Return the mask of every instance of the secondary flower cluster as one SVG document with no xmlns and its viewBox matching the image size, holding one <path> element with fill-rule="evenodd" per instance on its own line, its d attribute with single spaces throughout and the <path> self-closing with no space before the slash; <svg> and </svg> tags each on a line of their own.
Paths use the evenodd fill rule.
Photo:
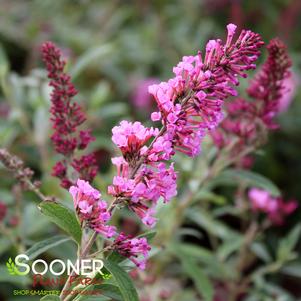
<svg viewBox="0 0 301 301">
<path fill-rule="evenodd" d="M 129 258 L 135 265 L 141 269 L 145 269 L 146 265 L 146 260 L 148 256 L 148 252 L 150 251 L 151 247 L 149 246 L 146 238 L 131 238 L 123 233 L 120 233 L 116 238 L 113 244 L 113 248 L 123 256 Z M 143 257 L 140 256 L 142 255 Z"/>
<path fill-rule="evenodd" d="M 176 174 L 172 163 L 170 166 L 162 162 L 152 162 L 149 164 L 143 164 L 132 179 L 130 173 L 131 169 L 128 162 L 122 157 L 117 157 L 112 159 L 113 164 L 117 166 L 117 176 L 114 177 L 113 181 L 113 185 L 109 186 L 108 191 L 109 194 L 128 203 L 128 208 L 137 214 L 145 225 L 152 227 L 155 225 L 156 219 L 152 216 L 155 212 L 155 206 L 161 196 L 165 202 L 171 201 L 169 200 L 177 194 L 176 185 Z"/>
<path fill-rule="evenodd" d="M 73 182 L 68 174 L 68 165 L 67 161 L 71 161 L 71 165 L 77 173 L 80 178 L 90 181 L 96 176 L 97 170 L 97 165 L 93 154 L 83 155 L 79 158 L 74 158 L 74 154 L 76 150 L 84 150 L 94 138 L 91 135 L 91 130 L 79 130 L 78 128 L 82 125 L 86 118 L 80 106 L 72 100 L 77 93 L 77 91 L 72 83 L 69 75 L 64 72 L 65 62 L 61 57 L 61 51 L 51 42 L 45 42 L 42 46 L 43 59 L 46 65 L 50 81 L 49 85 L 52 87 L 51 98 L 51 107 L 50 111 L 52 116 L 51 119 L 53 126 L 54 132 L 51 137 L 56 151 L 66 158 L 56 163 L 53 169 L 53 175 L 61 179 L 61 185 L 65 188 L 69 188 Z"/>
<path fill-rule="evenodd" d="M 261 189 L 256 188 L 252 188 L 249 192 L 249 198 L 251 202 L 252 208 L 254 211 L 266 213 L 271 221 L 273 223 L 279 225 L 283 224 L 284 218 L 294 212 L 298 205 L 295 200 L 291 200 L 286 202 L 280 197 L 275 197 L 271 196 L 269 192 Z"/>
<path fill-rule="evenodd" d="M 78 215 L 80 219 L 81 223 L 85 222 L 87 226 L 91 228 L 97 232 L 109 238 L 114 236 L 117 229 L 113 226 L 105 225 L 111 219 L 111 213 L 107 209 L 107 203 L 101 199 L 101 195 L 99 191 L 95 189 L 86 181 L 78 179 L 76 186 L 71 186 L 69 190 L 73 198 L 75 208 Z"/>
<path fill-rule="evenodd" d="M 76 185 L 70 187 L 69 191 L 73 198 L 75 208 L 81 223 L 106 237 L 109 238 L 116 236 L 111 246 L 111 249 L 115 250 L 135 263 L 139 268 L 144 269 L 146 260 L 150 247 L 147 242 L 146 238 L 131 238 L 122 233 L 117 234 L 116 227 L 107 224 L 111 218 L 111 211 L 107 207 L 107 203 L 101 199 L 101 195 L 99 191 L 95 189 L 86 181 L 79 179 Z M 138 258 L 141 253 L 145 257 Z"/>
<path fill-rule="evenodd" d="M 257 75 L 256 75 L 247 91 L 251 99 L 249 100 L 241 98 L 237 98 L 226 105 L 226 109 L 227 115 L 218 128 L 214 131 L 211 134 L 215 143 L 219 148 L 223 148 L 236 140 L 235 146 L 232 151 L 232 155 L 237 155 L 243 151 L 246 147 L 262 143 L 265 139 L 266 133 L 268 129 L 275 129 L 277 126 L 273 119 L 278 113 L 280 106 L 280 102 L 283 97 L 288 91 L 285 84 L 291 75 L 289 69 L 291 65 L 291 61 L 288 55 L 285 45 L 278 39 L 272 39 L 267 47 L 269 53 L 268 58 Z"/>
</svg>

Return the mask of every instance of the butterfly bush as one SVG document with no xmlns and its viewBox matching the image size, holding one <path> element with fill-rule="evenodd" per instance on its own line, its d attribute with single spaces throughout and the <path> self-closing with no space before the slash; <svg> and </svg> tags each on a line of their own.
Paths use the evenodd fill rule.
<svg viewBox="0 0 301 301">
<path fill-rule="evenodd" d="M 285 46 L 281 40 L 277 39 L 272 40 L 267 47 L 269 54 L 267 59 L 248 87 L 247 92 L 249 99 L 238 97 L 236 87 L 239 83 L 239 79 L 247 77 L 247 71 L 255 68 L 255 62 L 260 54 L 260 49 L 263 43 L 259 35 L 248 30 L 242 30 L 238 38 L 234 39 L 236 28 L 235 24 L 228 24 L 227 29 L 228 34 L 225 43 L 218 39 L 209 41 L 206 46 L 204 56 L 200 51 L 194 56 L 185 56 L 173 69 L 174 76 L 167 81 L 150 85 L 148 91 L 154 97 L 158 109 L 149 116 L 155 125 L 148 128 L 138 121 L 133 122 L 124 120 L 112 129 L 112 141 L 120 151 L 120 155 L 112 158 L 112 163 L 116 169 L 116 173 L 106 193 L 114 198 L 110 203 L 102 199 L 100 191 L 92 187 L 89 183 L 97 173 L 93 154 L 75 158 L 75 151 L 85 149 L 94 139 L 90 132 L 77 129 L 86 120 L 78 104 L 70 101 L 77 93 L 68 75 L 64 71 L 65 63 L 61 58 L 60 52 L 52 43 L 46 43 L 42 48 L 53 90 L 51 95 L 52 105 L 51 109 L 54 132 L 52 138 L 56 151 L 66 157 L 54 166 L 54 175 L 60 178 L 64 187 L 68 187 L 73 199 L 75 209 L 82 226 L 91 229 L 107 239 L 106 250 L 114 251 L 129 259 L 140 269 L 145 269 L 148 255 L 151 248 L 146 238 L 128 236 L 109 224 L 115 209 L 125 206 L 136 215 L 146 227 L 154 227 L 157 221 L 155 216 L 158 202 L 168 203 L 177 193 L 177 173 L 172 159 L 177 151 L 194 158 L 200 153 L 202 141 L 208 133 L 219 150 L 229 148 L 231 156 L 237 156 L 239 165 L 245 167 L 251 165 L 250 153 L 265 140 L 266 131 L 278 128 L 273 118 L 279 113 L 280 102 L 287 91 L 285 81 L 291 78 L 290 68 L 291 62 Z M 285 218 L 297 208 L 296 200 L 286 201 L 281 197 L 274 197 L 267 191 L 253 187 L 248 193 L 252 211 L 256 213 L 264 213 L 273 224 L 282 225 Z M 69 161 L 74 170 L 78 172 L 78 179 L 76 183 L 68 176 L 67 170 Z M 224 102 L 231 97 L 231 102 Z"/>
<path fill-rule="evenodd" d="M 90 143 L 96 139 L 91 134 L 91 130 L 80 130 L 79 127 L 83 124 L 86 119 L 85 115 L 77 102 L 72 100 L 78 93 L 71 81 L 71 77 L 63 71 L 66 63 L 62 58 L 61 52 L 52 42 L 45 42 L 42 47 L 43 58 L 48 72 L 49 84 L 52 88 L 51 97 L 51 106 L 50 110 L 52 125 L 54 131 L 51 138 L 57 153 L 63 155 L 63 159 L 57 162 L 53 169 L 52 175 L 61 179 L 61 187 L 68 188 L 75 182 L 74 177 L 79 177 L 85 180 L 92 181 L 96 175 L 98 169 L 94 154 L 88 154 L 77 157 L 75 152 L 86 149 Z M 72 171 L 75 171 L 75 176 L 72 175 Z"/>
<path fill-rule="evenodd" d="M 17 252 L 27 253 L 42 246 L 44 251 L 67 240 L 58 236 L 33 244 L 30 233 L 23 233 L 22 226 L 26 220 L 22 218 L 24 210 L 32 217 L 32 205 L 21 202 L 33 194 L 42 200 L 37 209 L 76 241 L 78 268 L 85 268 L 85 259 L 103 260 L 105 273 L 90 273 L 85 281 L 74 270 L 66 279 L 62 276 L 57 285 L 64 285 L 59 297 L 49 297 L 63 301 L 85 299 L 86 293 L 121 300 L 133 301 L 176 300 L 234 300 L 286 297 L 285 285 L 275 293 L 271 285 L 282 285 L 285 279 L 275 274 L 287 273 L 294 277 L 297 269 L 291 269 L 299 259 L 295 251 L 300 234 L 299 223 L 284 237 L 273 238 L 280 230 L 283 235 L 295 221 L 290 215 L 299 207 L 297 201 L 284 195 L 268 180 L 251 170 L 257 150 L 267 142 L 269 133 L 280 129 L 277 118 L 290 104 L 299 80 L 291 71 L 292 62 L 285 44 L 278 38 L 272 40 L 266 45 L 267 53 L 261 66 L 254 72 L 263 42 L 260 35 L 249 30 L 238 31 L 236 25 L 228 24 L 225 39 L 210 39 L 200 51 L 182 57 L 173 67 L 168 78 L 162 82 L 155 78 L 140 79 L 133 83 L 129 101 L 137 108 L 145 109 L 137 114 L 149 117 L 146 123 L 134 120 L 119 120 L 112 129 L 113 154 L 111 160 L 113 174 L 106 186 L 108 178 L 100 179 L 101 175 L 93 182 L 98 173 L 99 157 L 108 154 L 107 150 L 92 151 L 94 137 L 62 52 L 54 43 L 48 41 L 42 45 L 41 51 L 49 82 L 50 112 L 52 153 L 47 152 L 47 140 L 41 141 L 35 122 L 27 122 L 27 111 L 20 121 L 28 130 L 35 128 L 35 136 L 32 142 L 36 143 L 45 168 L 53 161 L 52 174 L 64 189 L 59 196 L 65 200 L 69 197 L 74 208 L 74 213 L 55 197 L 48 196 L 53 183 L 43 185 L 35 179 L 40 175 L 27 167 L 24 162 L 0 147 L 0 170 L 4 168 L 11 172 L 16 180 L 11 190 L 12 198 L 1 192 L 0 209 L 0 229 L 8 246 L 13 245 Z M 3 85 L 3 98 L 9 100 L 16 85 L 10 82 L 4 56 Z M 98 96 L 105 97 L 107 85 L 100 85 L 95 92 L 94 107 L 99 101 Z M 25 85 L 24 95 L 36 93 L 38 88 L 27 84 L 28 78 L 20 79 Z M 4 107 L 0 103 L 0 115 L 8 120 L 7 112 L 14 113 L 18 107 Z M 149 241 L 156 233 L 150 230 L 158 224 L 153 253 Z M 238 94 L 238 86 L 242 80 L 246 85 L 243 93 Z M 4 139 L 12 148 L 20 137 L 12 135 L 16 142 Z M 139 293 L 139 297 L 129 277 L 134 278 Z M 153 260 L 149 259 L 158 249 L 161 253 Z M 101 55 L 108 46 L 100 49 L 94 54 Z M 34 163 L 35 168 L 43 174 L 45 170 Z M 243 80 L 253 73 L 249 83 Z M 177 203 L 169 203 L 177 196 Z M 226 195 L 220 196 L 220 187 Z M 114 214 L 124 210 L 118 217 Z M 195 158 L 203 152 L 202 158 Z M 224 185 L 232 187 L 224 190 Z M 207 260 L 199 260 L 204 255 Z M 32 244 L 30 250 L 24 250 Z"/>
<path fill-rule="evenodd" d="M 59 50 L 51 43 L 45 43 L 42 48 L 43 56 L 53 90 L 51 96 L 52 105 L 51 109 L 54 132 L 52 138 L 56 151 L 66 158 L 58 162 L 54 168 L 54 175 L 60 178 L 64 187 L 69 187 L 79 219 L 84 227 L 88 227 L 108 238 L 112 238 L 110 248 L 133 261 L 139 268 L 144 268 L 147 255 L 150 248 L 145 238 L 131 238 L 117 232 L 115 227 L 108 224 L 115 208 L 119 205 L 128 207 L 147 227 L 153 227 L 156 222 L 155 214 L 157 205 L 160 199 L 167 204 L 177 193 L 177 173 L 171 160 L 177 151 L 193 157 L 199 154 L 201 143 L 206 134 L 216 128 L 223 118 L 222 105 L 226 99 L 238 95 L 235 88 L 239 83 L 239 78 L 247 76 L 246 72 L 255 68 L 255 63 L 260 53 L 259 49 L 264 44 L 259 35 L 248 30 L 242 30 L 238 38 L 234 39 L 236 27 L 233 23 L 227 26 L 228 35 L 225 44 L 219 39 L 207 42 L 204 57 L 200 51 L 194 56 L 185 56 L 173 69 L 174 77 L 165 82 L 149 86 L 149 93 L 155 98 L 158 110 L 151 114 L 151 120 L 162 127 L 146 127 L 139 122 L 122 121 L 112 129 L 112 141 L 121 152 L 121 156 L 112 158 L 112 163 L 116 166 L 117 173 L 108 189 L 108 194 L 114 198 L 110 206 L 102 199 L 99 191 L 90 186 L 88 181 L 92 180 L 96 173 L 95 161 L 92 155 L 74 158 L 75 151 L 85 149 L 93 139 L 89 130 L 78 130 L 85 120 L 85 116 L 77 103 L 71 101 L 77 93 L 68 75 L 64 71 L 65 63 Z M 76 184 L 68 177 L 67 168 L 69 160 L 72 166 L 78 173 L 79 179 Z M 139 253 L 145 257 L 141 262 L 137 260 Z"/>
</svg>

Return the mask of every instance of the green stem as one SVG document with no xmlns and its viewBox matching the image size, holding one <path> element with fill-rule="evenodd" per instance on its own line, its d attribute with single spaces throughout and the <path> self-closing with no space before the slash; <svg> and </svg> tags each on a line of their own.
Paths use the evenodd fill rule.
<svg viewBox="0 0 301 301">
<path fill-rule="evenodd" d="M 80 266 L 80 262 L 81 260 L 86 258 L 91 249 L 93 245 L 96 240 L 98 234 L 97 232 L 93 232 L 93 233 L 90 238 L 90 239 L 84 249 L 78 253 L 80 254 L 78 258 L 79 262 L 79 266 Z M 71 276 L 72 278 L 75 274 L 74 270 L 69 276 L 61 292 L 60 297 L 61 300 L 66 300 L 66 298 L 70 299 L 67 294 L 65 298 L 64 299 L 65 292 L 70 288 L 70 284 Z"/>
</svg>

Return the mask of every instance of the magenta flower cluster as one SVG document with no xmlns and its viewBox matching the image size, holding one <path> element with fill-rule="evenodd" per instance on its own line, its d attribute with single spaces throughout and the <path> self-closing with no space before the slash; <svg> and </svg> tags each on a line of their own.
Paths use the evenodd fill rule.
<svg viewBox="0 0 301 301">
<path fill-rule="evenodd" d="M 223 44 L 221 40 L 212 40 L 207 43 L 204 60 L 200 52 L 195 56 L 183 57 L 182 61 L 173 69 L 175 77 L 166 82 L 150 86 L 149 91 L 155 98 L 159 110 L 151 114 L 151 120 L 162 123 L 161 129 L 144 127 L 140 122 L 121 121 L 119 125 L 113 128 L 112 140 L 123 155 L 112 159 L 112 163 L 116 166 L 117 174 L 113 179 L 113 183 L 108 188 L 108 192 L 114 199 L 109 210 L 100 199 L 100 194 L 84 182 L 79 181 L 77 186 L 70 189 L 80 219 L 93 229 L 109 237 L 113 235 L 113 229 L 108 227 L 107 223 L 114 208 L 118 205 L 125 205 L 138 216 L 146 226 L 153 227 L 156 221 L 155 215 L 157 203 L 161 198 L 164 203 L 168 202 L 177 194 L 176 175 L 173 163 L 168 162 L 177 150 L 192 157 L 199 153 L 202 140 L 206 133 L 216 127 L 223 117 L 221 109 L 224 100 L 237 94 L 234 86 L 238 85 L 238 77 L 246 77 L 246 71 L 255 68 L 254 62 L 260 54 L 259 50 L 263 43 L 259 35 L 252 32 L 243 30 L 236 41 L 232 40 L 237 26 L 229 23 L 227 40 Z M 146 239 L 126 237 L 120 233 L 111 244 L 117 252 L 129 258 L 141 268 L 145 267 L 145 259 L 150 248 L 147 243 Z M 145 256 L 142 261 L 136 261 L 139 253 Z"/>
<path fill-rule="evenodd" d="M 99 191 L 95 189 L 86 181 L 79 179 L 76 185 L 70 187 L 69 191 L 73 198 L 75 208 L 81 223 L 107 238 L 115 237 L 113 244 L 111 245 L 111 249 L 115 250 L 135 263 L 139 268 L 144 269 L 146 264 L 146 261 L 150 247 L 147 242 L 146 238 L 131 238 L 122 233 L 117 234 L 116 227 L 107 224 L 111 217 L 111 209 L 107 208 L 107 202 L 101 199 L 101 195 Z"/>
<path fill-rule="evenodd" d="M 147 239 L 143 237 L 141 238 L 131 238 L 123 233 L 120 233 L 115 240 L 113 245 L 114 249 L 118 252 L 123 256 L 129 258 L 135 265 L 141 269 L 145 269 L 146 265 L 146 260 L 148 256 L 148 254 L 151 248 L 148 244 Z"/>
<path fill-rule="evenodd" d="M 251 202 L 252 209 L 257 212 L 262 212 L 268 215 L 268 217 L 271 221 L 273 223 L 277 225 L 282 225 L 284 221 L 285 217 L 292 213 L 298 207 L 298 203 L 294 200 L 290 200 L 285 202 L 282 197 L 273 197 L 268 191 L 261 189 L 256 188 L 252 188 L 249 192 L 249 198 Z"/>
<path fill-rule="evenodd" d="M 164 150 L 164 144 L 159 144 L 160 139 L 155 142 L 149 153 L 146 143 L 152 137 L 158 137 L 159 133 L 159 129 L 146 128 L 139 122 L 131 123 L 123 120 L 118 127 L 114 127 L 112 131 L 113 135 L 112 140 L 120 149 L 123 155 L 122 157 L 117 157 L 112 159 L 112 163 L 117 167 L 117 176 L 114 177 L 113 183 L 108 189 L 108 193 L 116 198 L 120 198 L 124 201 L 128 202 L 129 209 L 136 213 L 141 219 L 143 223 L 151 227 L 154 226 L 156 220 L 152 215 L 156 204 L 161 196 L 166 203 L 176 195 L 176 174 L 172 164 L 168 165 L 169 164 L 159 161 L 168 154 Z M 171 151 L 171 143 L 165 142 L 167 152 Z M 145 163 L 137 166 L 144 157 Z M 137 171 L 134 174 L 133 171 L 138 167 Z"/>
<path fill-rule="evenodd" d="M 290 78 L 291 74 L 289 69 L 291 66 L 291 61 L 288 55 L 286 47 L 283 42 L 278 39 L 272 39 L 268 45 L 267 48 L 269 54 L 267 59 L 259 72 L 252 81 L 247 91 L 250 99 L 238 98 L 227 104 L 226 108 L 227 116 L 216 130 L 211 132 L 214 141 L 218 148 L 222 148 L 230 144 L 236 139 L 236 144 L 232 151 L 232 155 L 237 156 L 249 146 L 258 145 L 265 141 L 266 132 L 270 130 L 278 127 L 274 120 L 279 111 L 281 101 L 283 97 L 288 91 L 285 85 L 286 81 Z"/>
<path fill-rule="evenodd" d="M 80 106 L 76 102 L 72 101 L 77 91 L 72 83 L 69 75 L 64 72 L 66 63 L 62 58 L 60 50 L 51 42 L 45 42 L 42 47 L 43 58 L 48 72 L 49 84 L 52 88 L 51 97 L 51 119 L 54 132 L 51 137 L 53 143 L 56 151 L 64 156 L 62 160 L 57 162 L 53 169 L 53 176 L 58 177 L 61 181 L 61 187 L 68 188 L 73 184 L 68 167 L 68 161 L 77 173 L 76 176 L 91 182 L 96 175 L 98 169 L 95 158 L 93 154 L 83 155 L 78 158 L 75 157 L 75 151 L 84 150 L 91 142 L 95 140 L 92 136 L 90 130 L 78 130 L 86 118 Z"/>
<path fill-rule="evenodd" d="M 106 223 L 111 219 L 111 214 L 107 208 L 107 202 L 101 199 L 101 195 L 99 191 L 95 189 L 86 181 L 79 179 L 76 186 L 71 186 L 69 190 L 73 198 L 75 208 L 78 215 L 80 219 L 81 223 L 85 222 L 87 226 L 106 237 L 110 238 L 114 236 L 116 232 L 116 228 L 114 226 L 106 225 Z"/>
<path fill-rule="evenodd" d="M 260 54 L 259 49 L 263 44 L 259 35 L 252 32 L 243 30 L 237 40 L 233 42 L 236 26 L 232 24 L 227 25 L 228 35 L 225 45 L 221 40 L 210 40 L 207 44 L 204 60 L 200 52 L 195 56 L 185 56 L 179 64 L 173 69 L 175 76 L 167 82 L 163 82 L 158 85 L 149 86 L 149 92 L 155 96 L 159 110 L 151 115 L 153 121 L 161 120 L 166 129 L 165 140 L 172 142 L 173 148 L 191 156 L 199 155 L 201 142 L 207 130 L 213 130 L 222 119 L 223 115 L 221 109 L 224 100 L 230 96 L 235 96 L 237 93 L 233 86 L 238 85 L 238 77 L 246 77 L 245 71 L 256 68 L 254 63 Z"/>
</svg>

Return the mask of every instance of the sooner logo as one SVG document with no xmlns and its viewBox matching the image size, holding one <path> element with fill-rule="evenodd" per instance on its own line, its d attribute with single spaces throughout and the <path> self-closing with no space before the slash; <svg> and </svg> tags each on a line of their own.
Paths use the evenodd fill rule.
<svg viewBox="0 0 301 301">
<path fill-rule="evenodd" d="M 102 269 L 104 265 L 102 260 L 98 259 L 87 259 L 77 260 L 74 264 L 72 261 L 68 260 L 65 262 L 59 259 L 54 259 L 49 265 L 44 259 L 38 259 L 34 261 L 29 265 L 27 262 L 29 261 L 29 257 L 25 254 L 21 254 L 16 256 L 14 262 L 10 257 L 6 264 L 7 268 L 10 275 L 16 275 L 21 276 L 29 274 L 31 270 L 31 272 L 36 275 L 45 275 L 48 271 L 55 276 L 59 276 L 67 272 L 67 275 L 74 273 L 78 275 L 88 276 L 95 273 L 99 273 L 103 275 Z"/>
</svg>

